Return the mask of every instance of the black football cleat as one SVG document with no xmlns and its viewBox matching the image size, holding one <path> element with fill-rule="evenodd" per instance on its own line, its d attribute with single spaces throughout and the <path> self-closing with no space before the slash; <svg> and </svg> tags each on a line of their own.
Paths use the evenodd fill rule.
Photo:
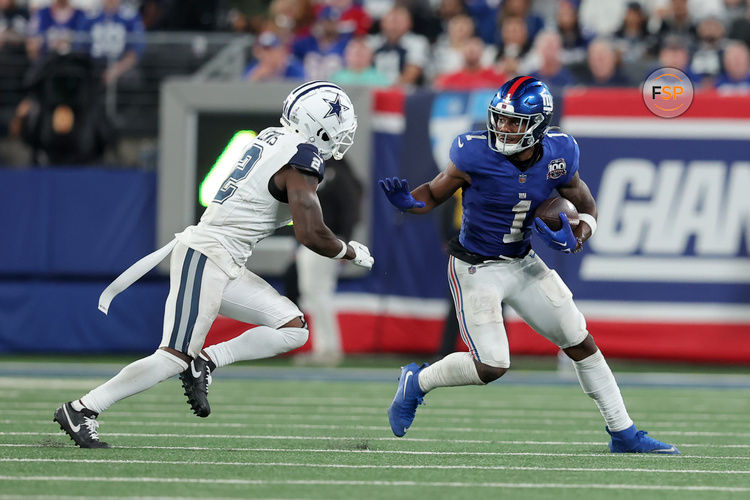
<svg viewBox="0 0 750 500">
<path fill-rule="evenodd" d="M 99 414 L 84 407 L 81 411 L 74 410 L 70 402 L 68 402 L 57 408 L 54 415 L 53 422 L 57 422 L 62 430 L 67 433 L 74 442 L 81 448 L 110 448 L 108 443 L 100 441 L 98 435 L 98 429 L 99 423 L 96 419 Z"/>
<path fill-rule="evenodd" d="M 181 373 L 179 377 L 188 399 L 187 401 L 196 415 L 203 418 L 207 417 L 211 413 L 210 405 L 207 398 L 208 386 L 211 381 L 210 367 L 205 359 L 199 357 L 191 362 L 188 369 Z"/>
</svg>

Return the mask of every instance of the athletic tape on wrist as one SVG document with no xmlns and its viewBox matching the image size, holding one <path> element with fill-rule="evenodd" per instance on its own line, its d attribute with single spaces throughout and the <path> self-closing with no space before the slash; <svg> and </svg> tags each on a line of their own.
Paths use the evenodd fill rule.
<svg viewBox="0 0 750 500">
<path fill-rule="evenodd" d="M 579 213 L 579 221 L 585 222 L 589 226 L 591 230 L 591 236 L 593 236 L 596 231 L 597 227 L 597 223 L 595 218 L 591 215 L 587 213 Z"/>
<path fill-rule="evenodd" d="M 339 240 L 342 245 L 342 248 L 340 252 L 332 258 L 335 259 L 340 259 L 344 257 L 348 249 L 348 245 L 343 240 Z"/>
</svg>

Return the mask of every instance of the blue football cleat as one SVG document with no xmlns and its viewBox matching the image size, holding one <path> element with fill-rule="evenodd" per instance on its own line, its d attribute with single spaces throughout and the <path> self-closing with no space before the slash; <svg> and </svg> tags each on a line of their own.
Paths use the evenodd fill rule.
<svg viewBox="0 0 750 500">
<path fill-rule="evenodd" d="M 674 446 L 654 439 L 648 436 L 646 431 L 639 430 L 634 425 L 621 431 L 613 432 L 606 428 L 612 439 L 609 444 L 610 451 L 614 453 L 647 453 L 670 454 L 680 454 L 679 450 Z"/>
<path fill-rule="evenodd" d="M 397 390 L 392 403 L 388 410 L 388 416 L 392 431 L 398 437 L 403 437 L 415 418 L 417 406 L 422 403 L 425 394 L 420 388 L 418 382 L 418 375 L 421 370 L 429 365 L 426 363 L 420 366 L 415 363 L 411 363 L 402 368 Z"/>
</svg>

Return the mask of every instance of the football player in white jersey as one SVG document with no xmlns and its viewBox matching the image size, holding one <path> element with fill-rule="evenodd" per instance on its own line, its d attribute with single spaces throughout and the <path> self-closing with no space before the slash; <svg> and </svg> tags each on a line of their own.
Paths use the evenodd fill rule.
<svg viewBox="0 0 750 500">
<path fill-rule="evenodd" d="M 341 88 L 329 82 L 313 81 L 297 87 L 284 101 L 280 127 L 267 128 L 257 136 L 244 152 L 197 225 L 188 227 L 166 246 L 143 258 L 122 274 L 101 295 L 99 308 L 106 313 L 112 299 L 171 253 L 170 290 L 166 301 L 162 342 L 154 353 L 125 367 L 114 377 L 77 400 L 63 404 L 55 411 L 54 420 L 82 448 L 108 448 L 109 444 L 99 441 L 97 415 L 118 401 L 145 390 L 179 373 L 190 404 L 198 416 L 207 416 L 210 411 L 206 395 L 211 370 L 237 361 L 271 357 L 300 347 L 307 341 L 308 331 L 301 312 L 294 304 L 244 266 L 256 243 L 293 221 L 295 235 L 301 244 L 326 257 L 351 260 L 353 264 L 370 269 L 374 262 L 367 247 L 355 241 L 347 243 L 338 239 L 325 225 L 316 192 L 318 183 L 323 177 L 324 161 L 330 158 L 341 159 L 352 144 L 357 124 L 352 102 Z M 225 342 L 202 349 L 208 330 L 218 314 L 259 326 Z"/>
</svg>

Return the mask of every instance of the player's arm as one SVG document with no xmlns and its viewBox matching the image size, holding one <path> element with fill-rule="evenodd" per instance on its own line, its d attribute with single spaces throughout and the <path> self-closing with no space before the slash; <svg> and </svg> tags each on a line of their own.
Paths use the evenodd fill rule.
<svg viewBox="0 0 750 500">
<path fill-rule="evenodd" d="M 321 255 L 332 258 L 338 255 L 342 249 L 342 243 L 324 223 L 322 211 L 316 191 L 318 183 L 318 178 L 309 173 L 304 172 L 292 167 L 286 166 L 280 173 L 286 188 L 290 210 L 292 215 L 295 237 L 300 243 Z M 350 260 L 354 258 L 355 252 L 353 248 L 347 246 L 346 252 L 343 257 Z"/>
<path fill-rule="evenodd" d="M 557 189 L 561 196 L 567 199 L 573 203 L 579 213 L 580 222 L 574 231 L 575 238 L 580 238 L 581 243 L 585 242 L 593 233 L 593 229 L 595 229 L 597 214 L 596 203 L 587 185 L 576 172 L 572 179 L 566 185 L 560 186 Z"/>
<path fill-rule="evenodd" d="M 450 161 L 448 167 L 429 182 L 424 184 L 409 192 L 408 185 L 405 179 L 401 180 L 395 177 L 380 180 L 379 184 L 392 204 L 404 211 L 417 214 L 422 214 L 426 213 L 447 200 L 459 189 L 468 186 L 471 181 L 470 176 L 458 168 Z"/>
<path fill-rule="evenodd" d="M 412 195 L 415 199 L 424 203 L 424 207 L 411 209 L 410 212 L 419 214 L 426 213 L 451 198 L 458 189 L 469 186 L 471 180 L 468 174 L 458 169 L 453 162 L 449 162 L 448 166 L 445 171 L 441 172 L 434 178 L 430 182 L 423 184 L 412 191 Z"/>
<path fill-rule="evenodd" d="M 274 178 L 273 182 L 279 181 L 280 188 L 286 190 L 296 239 L 302 244 L 318 254 L 331 258 L 340 258 L 352 261 L 356 265 L 370 269 L 374 261 L 369 253 L 369 249 L 360 243 L 353 241 L 346 243 L 338 239 L 324 222 L 322 211 L 316 191 L 319 179 L 311 173 L 299 170 L 290 166 L 285 166 Z"/>
</svg>

